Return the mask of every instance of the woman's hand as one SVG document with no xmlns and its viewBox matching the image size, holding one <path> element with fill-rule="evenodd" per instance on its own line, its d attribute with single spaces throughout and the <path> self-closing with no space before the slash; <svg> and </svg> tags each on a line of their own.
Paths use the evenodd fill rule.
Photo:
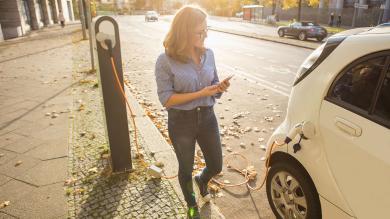
<svg viewBox="0 0 390 219">
<path fill-rule="evenodd" d="M 205 97 L 206 96 L 212 96 L 219 92 L 220 92 L 219 89 L 219 85 L 210 85 L 212 86 L 208 86 L 204 88 L 201 91 L 200 89 L 201 96 Z"/>
<path fill-rule="evenodd" d="M 218 92 L 223 92 L 228 91 L 226 90 L 230 87 L 230 83 L 229 80 L 225 80 L 223 81 L 218 84 Z"/>
</svg>

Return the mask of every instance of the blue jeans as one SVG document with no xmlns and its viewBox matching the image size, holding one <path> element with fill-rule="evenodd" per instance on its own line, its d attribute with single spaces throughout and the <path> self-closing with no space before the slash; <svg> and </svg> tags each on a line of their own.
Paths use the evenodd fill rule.
<svg viewBox="0 0 390 219">
<path fill-rule="evenodd" d="M 207 107 L 198 107 L 192 110 L 186 110 L 168 109 L 168 128 L 169 136 L 172 142 L 179 164 L 178 178 L 186 202 L 188 206 L 194 206 L 196 203 L 192 180 L 192 174 L 194 162 L 195 144 L 197 141 L 202 151 L 207 166 L 202 171 L 200 177 L 202 182 L 206 184 L 212 179 L 212 177 L 221 172 L 222 168 L 222 152 L 219 131 L 218 123 L 215 115 L 213 106 Z"/>
</svg>

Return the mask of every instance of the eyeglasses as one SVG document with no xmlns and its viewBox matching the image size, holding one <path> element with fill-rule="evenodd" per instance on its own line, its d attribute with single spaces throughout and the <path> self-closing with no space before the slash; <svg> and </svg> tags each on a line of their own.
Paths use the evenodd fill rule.
<svg viewBox="0 0 390 219">
<path fill-rule="evenodd" d="M 201 39 L 205 37 L 206 35 L 207 37 L 208 28 L 205 29 L 199 32 L 195 32 L 196 35 Z"/>
</svg>

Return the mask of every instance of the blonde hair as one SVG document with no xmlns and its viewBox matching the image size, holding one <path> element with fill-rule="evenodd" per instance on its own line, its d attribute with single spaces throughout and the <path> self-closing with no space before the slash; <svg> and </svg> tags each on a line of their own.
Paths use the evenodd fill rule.
<svg viewBox="0 0 390 219">
<path fill-rule="evenodd" d="M 171 25 L 170 29 L 165 38 L 163 44 L 165 48 L 165 53 L 170 57 L 178 61 L 183 62 L 187 62 L 191 58 L 190 53 L 190 44 L 192 39 L 193 31 L 196 27 L 202 23 L 207 17 L 207 13 L 199 7 L 194 5 L 186 5 L 179 10 L 175 15 Z M 205 52 L 205 48 L 200 48 L 196 50 L 200 55 Z"/>
</svg>

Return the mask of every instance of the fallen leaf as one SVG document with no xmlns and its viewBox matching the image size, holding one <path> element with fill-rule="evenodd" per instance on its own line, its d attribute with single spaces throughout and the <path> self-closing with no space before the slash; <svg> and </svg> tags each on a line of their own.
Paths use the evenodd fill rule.
<svg viewBox="0 0 390 219">
<path fill-rule="evenodd" d="M 160 168 L 164 167 L 164 163 L 160 161 L 157 161 L 153 164 L 156 166 Z"/>
<path fill-rule="evenodd" d="M 87 171 L 92 174 L 93 174 L 98 172 L 97 167 L 93 167 L 95 168 L 91 168 Z"/>
<path fill-rule="evenodd" d="M 224 196 L 222 192 L 218 192 L 218 193 L 215 195 L 219 198 Z"/>
<path fill-rule="evenodd" d="M 0 209 L 4 208 L 10 205 L 10 201 L 4 201 L 4 202 L 0 204 Z"/>
<path fill-rule="evenodd" d="M 20 160 L 16 162 L 15 167 L 16 167 L 22 164 L 24 162 Z"/>
<path fill-rule="evenodd" d="M 220 188 L 220 187 L 214 184 L 210 184 L 208 187 L 211 192 L 215 193 L 219 192 Z"/>
<path fill-rule="evenodd" d="M 71 185 L 75 184 L 76 180 L 76 179 L 72 177 L 70 178 L 66 180 L 65 179 L 64 185 L 68 185 L 66 186 Z"/>
</svg>

